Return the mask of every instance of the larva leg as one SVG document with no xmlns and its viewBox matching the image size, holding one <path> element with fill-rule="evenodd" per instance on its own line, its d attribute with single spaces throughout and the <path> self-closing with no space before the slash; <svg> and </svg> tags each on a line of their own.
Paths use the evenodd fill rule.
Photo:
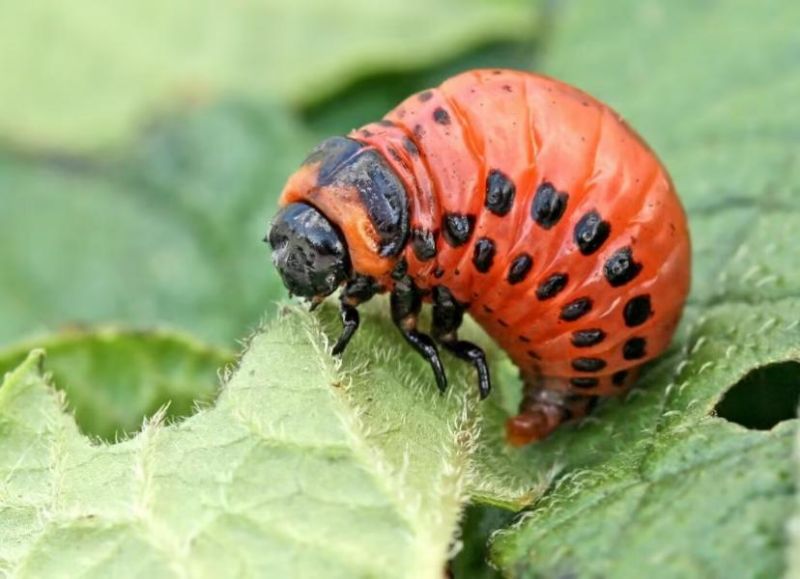
<svg viewBox="0 0 800 579">
<path fill-rule="evenodd" d="M 446 288 L 440 286 L 433 289 L 433 317 L 432 332 L 434 336 L 447 350 L 460 359 L 472 363 L 476 369 L 478 376 L 478 386 L 481 399 L 486 398 L 491 390 L 491 381 L 485 354 L 480 347 L 470 342 L 458 339 L 457 331 L 463 320 L 463 306 L 457 302 Z"/>
<path fill-rule="evenodd" d="M 337 356 L 343 353 L 359 326 L 360 318 L 357 310 L 357 306 L 371 299 L 380 289 L 372 278 L 365 276 L 354 276 L 344 287 L 340 296 L 340 314 L 343 326 L 343 331 L 333 348 L 332 354 Z"/>
<path fill-rule="evenodd" d="M 409 344 L 428 361 L 432 368 L 439 390 L 445 392 L 447 385 L 447 381 L 443 366 L 440 359 L 438 351 L 431 337 L 417 330 L 417 319 L 421 308 L 422 302 L 419 290 L 408 276 L 404 276 L 396 282 L 390 297 L 391 311 L 393 320 Z"/>
<path fill-rule="evenodd" d="M 355 306 L 347 303 L 343 299 L 340 303 L 340 315 L 343 325 L 343 329 L 342 333 L 333 347 L 332 352 L 333 356 L 338 356 L 343 353 L 359 326 L 360 322 L 360 317 L 358 311 Z"/>
<path fill-rule="evenodd" d="M 545 438 L 563 423 L 587 415 L 597 402 L 598 396 L 570 393 L 565 384 L 555 384 L 554 382 L 567 382 L 562 378 L 541 378 L 533 384 L 526 384 L 519 414 L 509 419 L 506 424 L 506 436 L 510 445 L 521 446 Z"/>
</svg>

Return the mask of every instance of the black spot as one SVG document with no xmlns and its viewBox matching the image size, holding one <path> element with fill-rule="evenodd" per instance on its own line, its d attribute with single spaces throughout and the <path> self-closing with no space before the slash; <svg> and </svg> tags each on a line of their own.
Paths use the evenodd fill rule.
<svg viewBox="0 0 800 579">
<path fill-rule="evenodd" d="M 443 125 L 449 125 L 451 121 L 449 113 L 444 109 L 438 106 L 433 113 L 433 118 L 436 123 Z"/>
<path fill-rule="evenodd" d="M 587 396 L 587 403 L 584 411 L 588 414 L 594 411 L 597 406 L 599 402 L 600 398 L 599 396 Z"/>
<path fill-rule="evenodd" d="M 509 212 L 513 204 L 515 193 L 515 185 L 504 173 L 496 169 L 492 169 L 489 173 L 486 180 L 486 186 L 485 207 L 491 212 L 499 216 L 504 216 Z"/>
<path fill-rule="evenodd" d="M 522 336 L 518 336 L 518 340 L 523 343 L 530 343 L 531 340 L 528 337 L 524 336 L 520 335 Z"/>
<path fill-rule="evenodd" d="M 407 152 L 413 156 L 419 156 L 419 151 L 415 143 L 410 138 L 406 137 L 403 140 L 403 146 Z"/>
<path fill-rule="evenodd" d="M 593 210 L 584 215 L 577 223 L 574 230 L 574 238 L 582 255 L 590 255 L 597 251 L 608 238 L 610 234 L 611 227 L 609 223 L 603 220 L 597 211 Z"/>
<path fill-rule="evenodd" d="M 633 327 L 643 324 L 652 314 L 650 294 L 643 294 L 630 299 L 625 306 L 623 314 L 626 326 Z"/>
<path fill-rule="evenodd" d="M 569 195 L 563 192 L 558 192 L 552 184 L 548 182 L 544 182 L 537 188 L 531 208 L 531 215 L 535 222 L 545 229 L 549 229 L 558 223 L 564 212 L 568 201 Z"/>
<path fill-rule="evenodd" d="M 494 312 L 494 310 L 490 307 L 487 305 L 483 305 L 482 307 L 485 313 L 489 314 L 493 314 Z"/>
<path fill-rule="evenodd" d="M 433 97 L 433 92 L 429 90 L 427 90 L 418 94 L 418 98 L 421 102 L 425 102 L 429 100 Z"/>
<path fill-rule="evenodd" d="M 454 247 L 462 245 L 468 241 L 472 234 L 475 221 L 474 215 L 468 215 L 452 213 L 445 214 L 443 226 L 444 237 L 448 244 Z"/>
<path fill-rule="evenodd" d="M 395 125 L 396 124 L 392 121 L 387 119 L 381 119 L 377 124 L 383 127 L 394 127 Z"/>
<path fill-rule="evenodd" d="M 414 253 L 418 260 L 423 261 L 427 261 L 433 258 L 436 254 L 436 237 L 433 231 L 421 229 L 412 229 L 411 236 L 412 246 Z"/>
<path fill-rule="evenodd" d="M 413 129 L 413 133 L 417 139 L 419 139 L 423 137 L 425 133 L 425 131 L 424 127 L 420 124 L 416 124 Z"/>
<path fill-rule="evenodd" d="M 622 370 L 617 372 L 612 375 L 612 383 L 617 386 L 623 386 L 628 376 L 628 370 Z"/>
<path fill-rule="evenodd" d="M 526 278 L 532 267 L 533 261 L 530 255 L 524 253 L 515 257 L 510 266 L 507 277 L 508 283 L 513 285 L 521 282 Z"/>
<path fill-rule="evenodd" d="M 623 358 L 627 360 L 637 360 L 646 356 L 646 342 L 645 338 L 639 337 L 633 337 L 626 341 L 623 347 Z"/>
<path fill-rule="evenodd" d="M 581 330 L 573 332 L 571 340 L 574 347 L 581 348 L 590 347 L 603 341 L 607 334 L 601 329 L 594 328 L 592 329 Z"/>
<path fill-rule="evenodd" d="M 475 267 L 479 272 L 484 273 L 488 272 L 492 265 L 495 254 L 495 246 L 491 239 L 483 237 L 477 240 L 474 247 L 473 258 L 473 263 Z"/>
<path fill-rule="evenodd" d="M 585 372 L 598 372 L 607 366 L 605 360 L 599 358 L 583 357 L 572 359 L 571 365 L 574 370 Z"/>
<path fill-rule="evenodd" d="M 548 300 L 554 297 L 563 290 L 568 282 L 568 275 L 564 273 L 556 273 L 549 277 L 540 284 L 536 291 L 537 298 L 541 301 Z"/>
<path fill-rule="evenodd" d="M 433 275 L 436 279 L 440 279 L 444 274 L 445 273 L 442 267 L 441 266 L 437 266 L 433 273 Z"/>
<path fill-rule="evenodd" d="M 574 321 L 583 316 L 591 310 L 593 303 L 591 299 L 586 297 L 575 300 L 563 306 L 561 311 L 560 318 L 565 321 Z"/>
<path fill-rule="evenodd" d="M 533 359 L 540 360 L 541 358 L 541 356 L 539 354 L 532 350 L 528 350 L 526 353 L 529 357 Z"/>
<path fill-rule="evenodd" d="M 604 275 L 612 287 L 618 287 L 624 285 L 634 279 L 640 272 L 642 268 L 641 263 L 634 261 L 631 248 L 628 245 L 617 250 L 606 262 L 604 266 Z"/>
<path fill-rule="evenodd" d="M 498 324 L 501 326 L 506 328 L 509 327 L 509 323 L 502 319 L 498 319 Z"/>
<path fill-rule="evenodd" d="M 597 378 L 585 377 L 578 377 L 570 379 L 570 383 L 573 387 L 581 389 L 588 389 L 595 388 L 599 385 L 599 381 Z"/>
</svg>

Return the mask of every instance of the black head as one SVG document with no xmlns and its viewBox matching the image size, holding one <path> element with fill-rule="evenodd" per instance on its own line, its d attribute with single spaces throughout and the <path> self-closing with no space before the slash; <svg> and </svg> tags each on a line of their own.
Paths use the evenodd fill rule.
<svg viewBox="0 0 800 579">
<path fill-rule="evenodd" d="M 267 239 L 273 251 L 272 259 L 283 280 L 284 284 L 291 293 L 303 297 L 323 297 L 332 294 L 350 274 L 350 263 L 346 244 L 342 235 L 324 215 L 312 206 L 304 203 L 291 203 L 280 210 L 274 219 Z"/>
</svg>

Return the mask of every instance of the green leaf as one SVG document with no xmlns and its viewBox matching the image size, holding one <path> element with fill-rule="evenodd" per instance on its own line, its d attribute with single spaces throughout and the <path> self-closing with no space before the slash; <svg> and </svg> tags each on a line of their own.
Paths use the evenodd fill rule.
<svg viewBox="0 0 800 579">
<path fill-rule="evenodd" d="M 800 282 L 796 270 L 795 232 L 800 225 L 798 150 L 788 145 L 798 127 L 800 69 L 793 65 L 800 43 L 792 24 L 800 14 L 795 3 L 772 1 L 757 6 L 741 0 L 719 3 L 630 1 L 611 3 L 574 2 L 565 8 L 548 52 L 546 72 L 578 85 L 610 103 L 649 141 L 664 160 L 689 211 L 694 247 L 693 292 L 673 351 L 649 367 L 627 400 L 610 401 L 578 428 L 566 429 L 528 451 L 531 470 L 561 469 L 551 488 L 523 517 L 493 542 L 494 559 L 509 577 L 573 576 L 650 577 L 775 577 L 785 569 L 786 519 L 796 501 L 791 456 L 798 421 L 786 420 L 767 430 L 748 429 L 727 418 L 770 426 L 794 413 L 800 389 Z M 779 397 L 784 407 L 761 403 Z M 744 35 L 758 42 L 742 42 Z"/>
<path fill-rule="evenodd" d="M 36 347 L 46 348 L 48 354 L 46 368 L 57 386 L 63 387 L 69 407 L 73 410 L 80 430 L 87 435 L 110 441 L 132 434 L 140 428 L 143 420 L 166 406 L 163 416 L 169 420 L 191 415 L 198 405 L 208 405 L 218 392 L 218 372 L 234 358 L 230 353 L 205 346 L 188 337 L 163 331 L 140 332 L 109 328 L 73 329 L 35 341 Z M 31 347 L 21 344 L 0 353 L 0 376 L 12 370 L 26 359 Z"/>
<path fill-rule="evenodd" d="M 3 209 L 0 213 L 0 268 L 4 272 L 0 292 L 0 345 L 27 335 L 54 330 L 66 323 L 122 322 L 140 327 L 168 324 L 191 332 L 208 342 L 227 346 L 250 330 L 265 310 L 273 311 L 273 302 L 285 294 L 262 240 L 287 175 L 297 166 L 313 143 L 284 110 L 230 104 L 187 112 L 152 126 L 129 148 L 101 158 L 29 156 L 0 151 Z"/>
<path fill-rule="evenodd" d="M 373 71 L 402 70 L 429 65 L 483 43 L 529 37 L 534 23 L 534 4 L 523 0 L 409 0 L 401 2 L 293 0 L 258 0 L 250 2 L 199 5 L 192 1 L 146 2 L 100 7 L 88 0 L 76 0 L 68 5 L 52 1 L 33 3 L 5 3 L 0 20 L 0 66 L 6 79 L 0 82 L 0 133 L 15 141 L 60 148 L 94 148 L 123 140 L 154 110 L 181 103 L 206 102 L 223 96 L 270 97 L 301 104 L 318 102 L 355 78 Z"/>
<path fill-rule="evenodd" d="M 474 455 L 484 431 L 498 428 L 481 421 L 473 373 L 461 363 L 449 367 L 452 386 L 443 398 L 432 385 L 429 368 L 405 346 L 386 335 L 386 319 L 369 319 L 347 352 L 343 367 L 325 351 L 329 340 L 310 314 L 287 311 L 263 333 L 257 335 L 214 405 L 176 424 L 164 426 L 157 416 L 138 435 L 116 444 L 95 444 L 80 434 L 73 418 L 63 411 L 63 401 L 41 375 L 42 351 L 36 351 L 4 381 L 0 399 L 0 572 L 18 577 L 81 576 L 149 576 L 402 577 L 441 578 L 456 525 L 469 490 L 484 474 Z M 333 312 L 326 313 L 326 324 L 333 323 Z M 497 485 L 499 473 L 488 473 Z"/>
<path fill-rule="evenodd" d="M 497 538 L 493 548 L 495 559 L 511 577 L 549 576 L 562 573 L 619 577 L 655 576 L 660 577 L 776 577 L 784 567 L 785 520 L 794 503 L 795 484 L 790 459 L 798 421 L 783 421 L 769 431 L 749 430 L 715 415 L 715 408 L 730 385 L 746 378 L 750 371 L 768 364 L 800 359 L 799 300 L 793 298 L 766 306 L 726 305 L 709 310 L 693 330 L 685 351 L 658 362 L 628 401 L 608 404 L 595 418 L 576 431 L 560 433 L 539 446 L 531 462 L 544 469 L 556 461 L 568 466 L 556 484 L 520 523 Z M 800 382 L 797 367 L 789 367 L 796 387 Z"/>
<path fill-rule="evenodd" d="M 788 571 L 786 575 L 789 579 L 795 579 L 800 577 L 800 493 L 796 493 L 794 508 L 794 514 L 790 521 L 787 529 L 790 541 L 790 549 L 788 553 Z M 796 480 L 800 478 L 800 430 L 799 428 L 795 439 L 794 454 L 794 467 Z"/>
</svg>

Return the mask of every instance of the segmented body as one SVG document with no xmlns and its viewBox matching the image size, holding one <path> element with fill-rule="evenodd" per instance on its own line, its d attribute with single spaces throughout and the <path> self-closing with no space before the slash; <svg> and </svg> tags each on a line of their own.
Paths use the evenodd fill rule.
<svg viewBox="0 0 800 579">
<path fill-rule="evenodd" d="M 410 276 L 423 291 L 445 285 L 494 340 L 500 344 L 527 377 L 565 377 L 564 386 L 584 393 L 611 394 L 627 383 L 627 370 L 659 354 L 669 343 L 688 291 L 690 252 L 685 215 L 667 173 L 653 153 L 614 111 L 581 91 L 552 79 L 514 71 L 473 71 L 452 78 L 439 87 L 410 97 L 379 121 L 352 132 L 350 137 L 378 149 L 402 180 L 409 195 L 411 238 L 404 252 Z"/>
</svg>

